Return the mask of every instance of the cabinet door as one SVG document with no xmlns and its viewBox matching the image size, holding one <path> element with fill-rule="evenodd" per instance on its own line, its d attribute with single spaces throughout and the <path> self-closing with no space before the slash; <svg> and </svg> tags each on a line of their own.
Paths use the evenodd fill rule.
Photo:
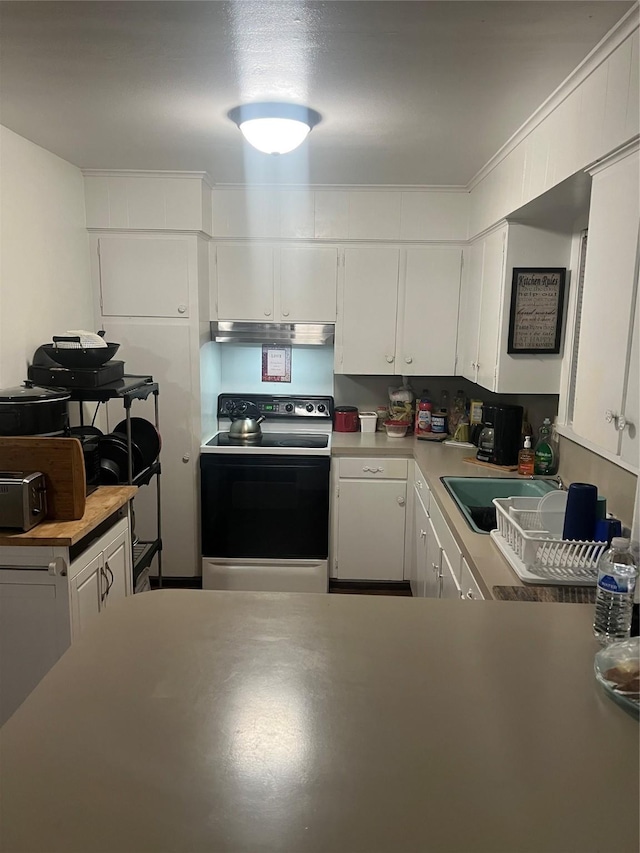
<svg viewBox="0 0 640 853">
<path fill-rule="evenodd" d="M 217 250 L 218 319 L 225 320 L 272 321 L 274 317 L 274 294 L 273 251 L 271 247 L 244 245 L 218 245 Z"/>
<path fill-rule="evenodd" d="M 457 577 L 445 551 L 442 551 L 441 574 L 441 598 L 446 599 L 460 599 L 460 586 Z"/>
<path fill-rule="evenodd" d="M 429 517 L 428 522 L 426 540 L 425 590 L 425 596 L 435 598 L 441 597 L 441 581 L 440 577 L 441 571 L 442 548 L 431 519 Z"/>
<path fill-rule="evenodd" d="M 131 550 L 128 532 L 123 532 L 104 549 L 104 567 L 108 582 L 108 589 L 105 601 L 107 605 L 112 602 L 131 594 Z"/>
<path fill-rule="evenodd" d="M 619 416 L 623 402 L 636 271 L 636 260 L 640 214 L 638 153 L 635 153 L 594 175 L 592 187 L 578 355 L 573 428 L 575 432 L 613 454 L 619 453 L 620 436 L 615 420 L 607 420 L 607 411 Z"/>
<path fill-rule="evenodd" d="M 482 272 L 484 253 L 484 242 L 481 241 L 464 250 L 464 261 L 461 286 L 460 305 L 457 341 L 457 354 L 456 375 L 460 375 L 475 383 L 477 379 L 477 369 L 480 323 L 480 308 L 482 300 Z"/>
<path fill-rule="evenodd" d="M 314 248 L 300 248 L 283 248 L 280 252 L 280 309 L 282 321 L 289 322 L 336 323 L 337 249 L 328 247 Z"/>
<path fill-rule="evenodd" d="M 74 576 L 70 582 L 71 627 L 73 641 L 76 642 L 89 625 L 93 623 L 100 613 L 108 585 L 103 566 L 103 558 L 101 553 L 93 559 L 88 565 Z"/>
<path fill-rule="evenodd" d="M 189 317 L 190 282 L 196 283 L 197 269 L 195 243 L 191 246 L 189 238 L 180 237 L 106 236 L 98 240 L 102 316 L 177 317 Z"/>
<path fill-rule="evenodd" d="M 397 371 L 405 375 L 441 375 L 450 376 L 455 373 L 456 346 L 462 253 L 460 247 L 437 247 L 411 248 L 406 250 L 406 265 L 404 285 L 401 289 L 402 312 L 398 332 Z"/>
<path fill-rule="evenodd" d="M 198 410 L 191 365 L 197 360 L 197 334 L 186 324 L 170 321 L 147 323 L 123 321 L 110 325 L 115 340 L 121 341 L 122 357 L 126 359 L 127 371 L 133 374 L 152 374 L 160 387 L 159 404 L 160 430 L 162 437 L 161 463 L 163 484 L 168 484 L 162 491 L 162 507 L 163 571 L 168 576 L 193 576 L 200 574 L 199 545 L 198 479 L 199 426 L 193 413 Z M 139 489 L 134 499 L 135 531 L 142 540 L 155 540 L 157 536 L 156 480 Z M 151 396 L 147 401 L 134 401 L 132 415 L 154 421 L 153 401 Z M 124 411 L 121 400 L 109 401 L 109 424 L 111 429 L 123 419 Z"/>
<path fill-rule="evenodd" d="M 337 577 L 341 579 L 396 581 L 403 580 L 406 497 L 407 481 L 380 481 L 340 480 L 338 485 L 337 508 L 337 555 L 338 562 Z"/>
<path fill-rule="evenodd" d="M 48 575 L 47 571 L 1 568 L 0 573 L 0 670 L 1 678 L 0 701 L 0 726 L 4 723 L 19 706 L 70 645 L 69 595 L 66 577 Z"/>
<path fill-rule="evenodd" d="M 484 596 L 477 582 L 472 574 L 466 559 L 462 556 L 461 565 L 461 575 L 460 592 L 462 600 L 484 600 Z"/>
<path fill-rule="evenodd" d="M 396 373 L 395 358 L 396 317 L 399 257 L 399 250 L 385 247 L 373 248 L 350 248 L 345 250 L 345 269 L 342 314 L 338 318 L 338 339 L 340 343 L 336 350 L 336 372 L 352 374 L 392 375 Z"/>
<path fill-rule="evenodd" d="M 640 349 L 639 345 L 640 333 L 640 298 L 636 292 L 635 316 L 633 324 L 630 353 L 629 370 L 626 386 L 626 395 L 622 411 L 627 423 L 622 432 L 620 452 L 622 460 L 636 468 L 640 467 L 638 431 L 640 427 Z"/>
<path fill-rule="evenodd" d="M 427 534 L 429 521 L 427 512 L 424 507 L 417 491 L 414 496 L 414 510 L 413 547 L 410 583 L 413 597 L 424 597 L 427 572 Z"/>
<path fill-rule="evenodd" d="M 483 258 L 479 340 L 477 366 L 477 383 L 490 390 L 494 390 L 497 366 L 499 334 L 501 325 L 504 273 L 504 255 L 506 232 L 503 228 L 485 237 Z"/>
</svg>

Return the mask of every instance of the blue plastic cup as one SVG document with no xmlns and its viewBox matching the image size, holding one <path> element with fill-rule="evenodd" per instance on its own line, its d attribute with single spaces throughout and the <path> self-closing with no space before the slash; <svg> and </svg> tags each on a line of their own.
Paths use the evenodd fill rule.
<svg viewBox="0 0 640 853">
<path fill-rule="evenodd" d="M 573 483 L 569 486 L 563 531 L 563 539 L 578 541 L 592 541 L 595 531 L 597 507 L 598 490 L 595 485 L 586 483 Z"/>
</svg>

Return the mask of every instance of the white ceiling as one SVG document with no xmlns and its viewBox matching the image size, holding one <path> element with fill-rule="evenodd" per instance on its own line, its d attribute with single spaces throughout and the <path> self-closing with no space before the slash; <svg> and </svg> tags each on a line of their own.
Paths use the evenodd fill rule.
<svg viewBox="0 0 640 853">
<path fill-rule="evenodd" d="M 633 4 L 631 0 L 459 2 L 371 0 L 193 2 L 1 2 L 0 7 L 0 121 L 6 126 L 82 168 L 207 171 L 216 182 L 265 182 L 351 184 L 466 184 Z M 249 151 L 226 114 L 231 107 L 253 100 L 282 100 L 306 103 L 324 116 L 301 150 L 278 158 Z"/>
</svg>

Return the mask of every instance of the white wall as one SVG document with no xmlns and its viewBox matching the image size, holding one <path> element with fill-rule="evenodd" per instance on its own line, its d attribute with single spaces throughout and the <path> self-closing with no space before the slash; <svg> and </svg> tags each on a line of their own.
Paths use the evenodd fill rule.
<svg viewBox="0 0 640 853">
<path fill-rule="evenodd" d="M 92 328 L 94 323 L 89 263 L 89 243 L 86 228 L 83 177 L 79 169 L 0 125 L 0 387 L 10 387 L 21 383 L 26 377 L 27 366 L 38 346 L 70 328 Z"/>
</svg>

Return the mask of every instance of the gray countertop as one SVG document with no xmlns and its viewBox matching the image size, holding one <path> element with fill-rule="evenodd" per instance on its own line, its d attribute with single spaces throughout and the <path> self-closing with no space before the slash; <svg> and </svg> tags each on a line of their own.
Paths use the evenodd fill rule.
<svg viewBox="0 0 640 853">
<path fill-rule="evenodd" d="M 363 456 L 382 456 L 415 459 L 419 466 L 451 530 L 454 537 L 486 597 L 492 597 L 492 586 L 520 586 L 522 582 L 499 551 L 489 536 L 476 533 L 470 529 L 455 503 L 440 480 L 440 476 L 517 477 L 516 473 L 478 466 L 464 461 L 464 457 L 475 457 L 475 448 L 450 447 L 440 442 L 426 441 L 410 437 L 399 439 L 388 438 L 385 433 L 332 433 L 332 457 Z"/>
<path fill-rule="evenodd" d="M 2 846 L 7 851 L 102 853 L 412 853 L 429 850 L 441 853 L 589 853 L 593 851 L 638 852 L 638 724 L 604 694 L 593 676 L 592 608 L 579 605 L 444 601 L 371 596 L 207 592 L 176 589 L 134 596 L 109 608 L 55 666 L 0 732 Z"/>
</svg>

